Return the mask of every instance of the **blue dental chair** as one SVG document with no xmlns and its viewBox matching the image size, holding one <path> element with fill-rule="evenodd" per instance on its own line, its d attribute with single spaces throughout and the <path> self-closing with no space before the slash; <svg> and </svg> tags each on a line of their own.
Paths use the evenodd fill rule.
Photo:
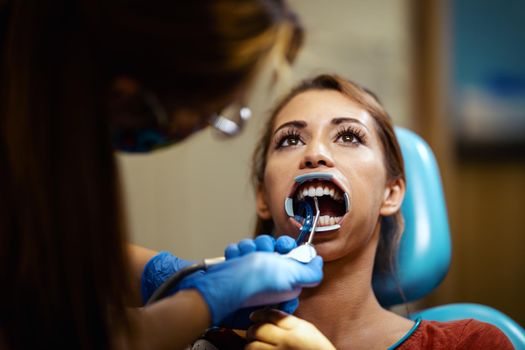
<svg viewBox="0 0 525 350">
<path fill-rule="evenodd" d="M 434 155 L 426 142 L 414 133 L 406 129 L 396 127 L 396 132 L 405 162 L 407 189 L 402 208 L 402 212 L 405 219 L 405 229 L 399 246 L 397 273 L 397 280 L 392 276 L 374 275 L 373 284 L 376 295 L 383 306 L 387 307 L 418 300 L 427 295 L 439 285 L 448 271 L 451 257 L 451 242 L 444 196 L 437 164 Z M 505 333 L 516 349 L 525 349 L 525 330 L 511 318 L 497 310 L 484 305 L 468 303 L 455 303 L 431 308 L 411 314 L 410 318 L 415 319 L 419 317 L 426 320 L 447 321 L 472 318 L 492 324 Z"/>
</svg>

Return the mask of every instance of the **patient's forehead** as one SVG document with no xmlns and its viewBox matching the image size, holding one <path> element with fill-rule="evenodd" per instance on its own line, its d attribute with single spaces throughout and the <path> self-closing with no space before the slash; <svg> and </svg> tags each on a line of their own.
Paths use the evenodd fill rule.
<svg viewBox="0 0 525 350">
<path fill-rule="evenodd" d="M 311 123 L 318 122 L 329 122 L 335 118 L 352 118 L 358 120 L 370 129 L 371 132 L 374 127 L 375 121 L 365 109 L 347 96 L 335 90 L 310 90 L 301 93 L 293 97 L 278 113 L 273 124 L 273 131 L 284 123 L 294 120 L 304 120 Z"/>
</svg>

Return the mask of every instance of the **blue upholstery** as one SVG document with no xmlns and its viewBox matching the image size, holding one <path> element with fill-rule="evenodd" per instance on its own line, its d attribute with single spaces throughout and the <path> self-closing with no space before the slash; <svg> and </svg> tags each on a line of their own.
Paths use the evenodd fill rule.
<svg viewBox="0 0 525 350">
<path fill-rule="evenodd" d="M 405 219 L 405 226 L 398 253 L 398 276 L 397 281 L 393 276 L 374 275 L 373 282 L 374 290 L 379 301 L 385 306 L 390 306 L 419 299 L 427 295 L 441 283 L 449 268 L 451 256 L 451 243 L 445 201 L 438 168 L 434 155 L 426 142 L 414 133 L 406 129 L 396 127 L 395 131 L 400 144 L 405 163 L 407 186 L 402 212 Z M 513 320 L 499 311 L 484 305 L 463 303 L 439 306 L 420 311 L 411 315 L 412 320 L 420 317 L 427 320 L 447 321 L 472 318 L 495 325 L 506 334 L 516 349 L 525 349 L 525 330 Z M 405 298 L 399 293 L 401 288 Z"/>
<path fill-rule="evenodd" d="M 374 276 L 374 289 L 381 304 L 385 306 L 390 306 L 419 299 L 426 295 L 439 285 L 448 271 L 451 257 L 451 245 L 446 206 L 437 163 L 433 154 L 427 143 L 416 134 L 406 129 L 396 127 L 396 133 L 405 162 L 405 167 L 407 186 L 405 197 L 402 207 L 402 212 L 405 219 L 405 228 L 400 245 L 398 257 L 398 282 L 391 276 Z M 405 301 L 399 292 L 399 287 L 404 291 Z"/>
</svg>

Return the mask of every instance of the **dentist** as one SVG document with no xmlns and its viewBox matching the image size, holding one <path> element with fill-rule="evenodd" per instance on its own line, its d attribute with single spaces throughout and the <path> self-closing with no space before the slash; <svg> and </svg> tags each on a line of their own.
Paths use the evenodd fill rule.
<svg viewBox="0 0 525 350">
<path fill-rule="evenodd" d="M 179 292 L 150 306 L 137 308 L 145 264 L 149 268 L 158 266 L 159 255 L 142 248 L 127 246 L 126 222 L 122 208 L 118 173 L 113 151 L 148 152 L 173 144 L 211 124 L 228 134 L 238 133 L 248 112 L 242 104 L 243 92 L 250 86 L 261 66 L 273 56 L 285 63 L 293 60 L 301 42 L 301 30 L 294 15 L 282 0 L 209 0 L 187 1 L 149 0 L 8 0 L 0 2 L 0 277 L 0 349 L 56 348 L 87 349 L 182 349 L 211 325 L 216 325 L 255 296 L 267 293 L 285 293 L 319 283 L 322 277 L 322 263 L 319 258 L 306 265 L 266 252 L 256 252 L 233 258 L 185 281 Z M 220 119 L 220 111 L 231 105 L 239 106 L 236 120 Z M 175 271 L 187 263 L 169 255 L 169 268 Z M 275 249 L 271 240 L 265 250 Z"/>
</svg>

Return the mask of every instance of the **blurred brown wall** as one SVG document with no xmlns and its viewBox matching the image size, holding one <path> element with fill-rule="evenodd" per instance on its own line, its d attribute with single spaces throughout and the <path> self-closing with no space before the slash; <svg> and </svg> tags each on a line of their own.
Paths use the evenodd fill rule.
<svg viewBox="0 0 525 350">
<path fill-rule="evenodd" d="M 455 302 L 474 302 L 491 306 L 505 313 L 521 324 L 525 325 L 525 301 L 522 296 L 525 285 L 525 207 L 525 162 L 519 159 L 502 161 L 496 159 L 476 160 L 460 159 L 455 149 L 451 131 L 450 102 L 447 98 L 450 74 L 449 44 L 451 29 L 447 1 L 435 0 L 422 1 L 412 0 L 412 19 L 414 70 L 414 90 L 413 119 L 416 130 L 429 142 L 435 153 L 441 168 L 448 208 L 453 242 L 453 257 L 451 269 L 443 284 L 430 296 L 422 302 L 425 307 Z"/>
</svg>

